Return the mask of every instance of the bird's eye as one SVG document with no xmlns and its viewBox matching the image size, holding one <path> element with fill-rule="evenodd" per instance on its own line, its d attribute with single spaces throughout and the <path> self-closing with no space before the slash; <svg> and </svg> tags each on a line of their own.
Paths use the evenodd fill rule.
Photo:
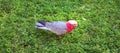
<svg viewBox="0 0 120 53">
<path fill-rule="evenodd" d="M 77 24 L 72 24 L 75 26 L 77 26 Z"/>
<path fill-rule="evenodd" d="M 75 24 L 72 25 L 75 26 Z"/>
<path fill-rule="evenodd" d="M 77 24 L 72 24 L 75 25 Z"/>
</svg>

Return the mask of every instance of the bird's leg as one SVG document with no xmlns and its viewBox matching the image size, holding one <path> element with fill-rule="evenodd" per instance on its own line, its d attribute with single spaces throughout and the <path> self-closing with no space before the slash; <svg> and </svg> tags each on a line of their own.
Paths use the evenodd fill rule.
<svg viewBox="0 0 120 53">
<path fill-rule="evenodd" d="M 58 35 L 58 36 L 60 39 L 62 35 Z"/>
</svg>

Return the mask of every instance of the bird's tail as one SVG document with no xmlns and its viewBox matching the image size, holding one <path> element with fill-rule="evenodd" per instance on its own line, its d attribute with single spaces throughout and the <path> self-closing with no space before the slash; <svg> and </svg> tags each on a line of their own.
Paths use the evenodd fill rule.
<svg viewBox="0 0 120 53">
<path fill-rule="evenodd" d="M 50 30 L 45 26 L 46 24 L 46 22 L 42 21 L 38 21 L 36 24 L 35 28 L 43 29 L 48 30 Z"/>
</svg>

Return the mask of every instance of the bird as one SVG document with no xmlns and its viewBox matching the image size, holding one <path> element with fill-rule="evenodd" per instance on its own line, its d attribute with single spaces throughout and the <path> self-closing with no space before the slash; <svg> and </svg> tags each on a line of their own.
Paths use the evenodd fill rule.
<svg viewBox="0 0 120 53">
<path fill-rule="evenodd" d="M 46 30 L 48 30 L 56 34 L 56 36 L 57 34 L 60 39 L 61 37 L 61 36 L 65 34 L 70 33 L 74 30 L 72 29 L 75 29 L 78 25 L 76 20 L 69 20 L 65 22 L 64 21 L 60 21 L 48 22 L 43 21 L 39 20 L 41 21 L 37 21 L 35 27 L 36 28 Z"/>
</svg>

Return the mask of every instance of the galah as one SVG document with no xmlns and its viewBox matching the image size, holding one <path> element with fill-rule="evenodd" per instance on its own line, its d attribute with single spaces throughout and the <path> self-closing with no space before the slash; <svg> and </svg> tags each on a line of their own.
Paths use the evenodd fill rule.
<svg viewBox="0 0 120 53">
<path fill-rule="evenodd" d="M 61 21 L 49 22 L 39 21 L 37 22 L 35 27 L 41 29 L 48 30 L 58 35 L 60 39 L 62 35 L 68 33 L 70 33 L 76 26 L 77 28 L 77 21 L 74 20 L 70 20 L 66 22 Z"/>
</svg>

